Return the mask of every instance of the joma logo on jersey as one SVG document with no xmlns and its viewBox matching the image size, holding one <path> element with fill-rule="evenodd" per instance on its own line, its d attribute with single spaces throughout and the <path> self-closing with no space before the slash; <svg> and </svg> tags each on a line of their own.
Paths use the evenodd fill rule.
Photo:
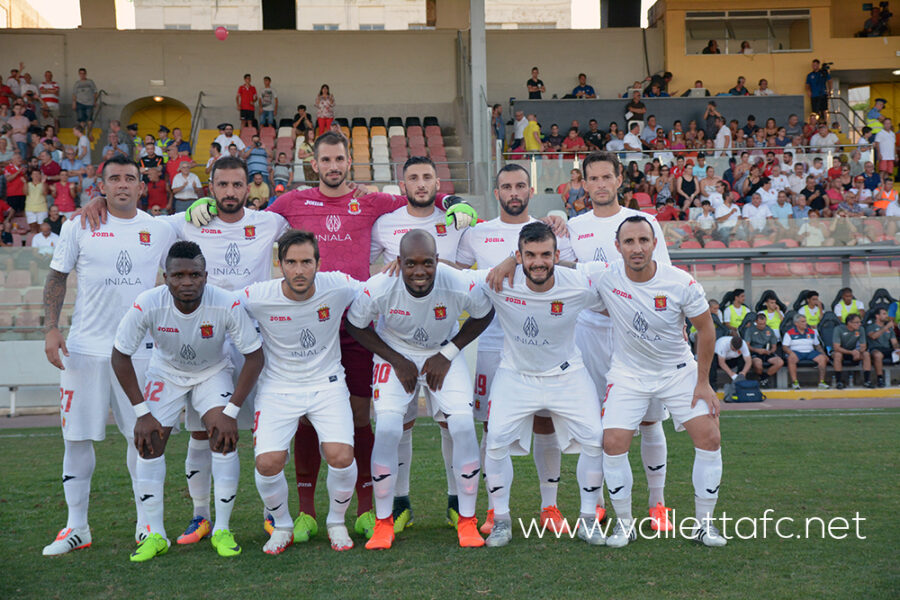
<svg viewBox="0 0 900 600">
<path fill-rule="evenodd" d="M 290 316 L 270 316 L 270 322 L 279 322 L 290 321 L 292 320 Z"/>
<path fill-rule="evenodd" d="M 522 305 L 523 306 L 527 305 L 526 301 L 522 299 L 510 297 L 505 297 L 504 299 L 506 302 L 518 305 Z"/>
<path fill-rule="evenodd" d="M 246 226 L 244 227 L 244 231 L 245 239 L 246 239 L 250 240 L 255 239 L 256 232 L 255 231 L 255 226 Z"/>
<path fill-rule="evenodd" d="M 578 235 L 577 240 L 581 240 L 590 238 L 594 237 L 594 233 L 590 233 L 586 234 L 582 234 Z"/>
<path fill-rule="evenodd" d="M 628 293 L 623 291 L 616 288 L 613 288 L 612 292 L 617 295 L 619 296 L 630 300 L 634 298 Z"/>
<path fill-rule="evenodd" d="M 438 236 L 446 236 L 447 234 L 447 229 L 445 224 L 441 223 L 436 223 L 435 226 L 436 232 Z"/>
<path fill-rule="evenodd" d="M 307 205 L 323 207 L 325 203 L 317 201 L 313 200 L 306 200 L 304 204 Z"/>
<path fill-rule="evenodd" d="M 174 327 L 165 327 L 161 326 L 157 328 L 157 331 L 165 333 L 180 333 L 179 329 Z"/>
<path fill-rule="evenodd" d="M 206 339 L 212 338 L 214 334 L 213 325 L 209 323 L 203 323 L 200 327 L 201 338 Z"/>
<path fill-rule="evenodd" d="M 328 306 L 322 306 L 317 309 L 318 319 L 321 323 L 330 319 L 330 310 Z"/>
<path fill-rule="evenodd" d="M 348 203 L 348 214 L 360 214 L 361 210 L 360 204 L 357 199 L 353 198 Z"/>
<path fill-rule="evenodd" d="M 390 309 L 389 312 L 390 316 L 391 315 L 410 316 L 410 312 L 400 309 Z"/>
<path fill-rule="evenodd" d="M 667 310 L 667 296 L 662 294 L 654 297 L 654 307 L 656 311 L 663 311 Z"/>
<path fill-rule="evenodd" d="M 500 237 L 489 237 L 485 238 L 484 243 L 501 243 L 505 242 L 504 238 Z"/>
<path fill-rule="evenodd" d="M 393 235 L 396 236 L 404 234 L 410 231 L 409 227 L 404 229 L 396 229 L 393 231 Z"/>
<path fill-rule="evenodd" d="M 143 230 L 139 232 L 139 241 L 142 245 L 149 246 L 151 243 L 151 232 Z"/>
<path fill-rule="evenodd" d="M 222 234 L 222 231 L 218 229 L 201 228 L 200 234 L 212 234 L 216 235 L 218 234 Z"/>
<path fill-rule="evenodd" d="M 550 305 L 550 314 L 555 316 L 559 316 L 563 314 L 563 307 L 564 303 L 561 301 L 552 301 Z"/>
<path fill-rule="evenodd" d="M 114 238 L 115 236 L 116 235 L 112 232 L 108 232 L 94 231 L 96 232 L 92 232 L 91 237 L 94 238 Z"/>
<path fill-rule="evenodd" d="M 442 320 L 446 318 L 447 314 L 446 306 L 440 304 L 434 307 L 434 314 L 436 320 Z"/>
</svg>

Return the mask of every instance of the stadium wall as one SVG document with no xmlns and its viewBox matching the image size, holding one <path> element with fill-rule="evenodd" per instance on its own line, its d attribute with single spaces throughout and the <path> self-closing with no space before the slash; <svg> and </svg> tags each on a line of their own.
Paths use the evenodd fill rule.
<svg viewBox="0 0 900 600">
<path fill-rule="evenodd" d="M 454 99 L 463 95 L 457 90 L 458 54 L 457 31 L 332 32 L 290 31 L 231 32 L 226 41 L 220 43 L 210 31 L 127 31 L 100 29 L 46 30 L 7 30 L 0 38 L 0 54 L 15 62 L 21 59 L 38 82 L 46 69 L 52 70 L 65 99 L 69 99 L 78 68 L 84 66 L 97 85 L 108 93 L 99 125 L 104 128 L 109 119 L 122 118 L 122 109 L 134 100 L 159 95 L 177 100 L 193 110 L 199 90 L 205 91 L 202 127 L 210 128 L 223 121 L 236 121 L 235 94 L 245 72 L 251 73 L 258 89 L 264 75 L 270 75 L 279 94 L 280 116 L 291 116 L 297 104 L 312 105 L 320 85 L 328 82 L 336 98 L 338 116 L 434 115 L 447 122 L 455 121 Z M 608 30 L 488 31 L 488 100 L 505 103 L 511 96 L 525 96 L 525 82 L 533 65 L 539 65 L 550 97 L 554 92 L 562 96 L 575 86 L 578 72 L 584 71 L 601 96 L 612 96 L 646 74 L 641 29 Z M 652 71 L 663 67 L 663 43 L 661 30 L 647 31 L 648 62 Z M 69 102 L 62 102 L 62 126 L 73 125 Z"/>
</svg>

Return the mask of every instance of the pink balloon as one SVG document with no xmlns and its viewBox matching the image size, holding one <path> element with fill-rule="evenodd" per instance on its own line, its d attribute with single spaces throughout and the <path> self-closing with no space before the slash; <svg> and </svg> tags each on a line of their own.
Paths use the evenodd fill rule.
<svg viewBox="0 0 900 600">
<path fill-rule="evenodd" d="M 215 34 L 216 38 L 220 41 L 224 41 L 228 36 L 228 30 L 224 26 L 220 26 L 215 29 Z"/>
</svg>

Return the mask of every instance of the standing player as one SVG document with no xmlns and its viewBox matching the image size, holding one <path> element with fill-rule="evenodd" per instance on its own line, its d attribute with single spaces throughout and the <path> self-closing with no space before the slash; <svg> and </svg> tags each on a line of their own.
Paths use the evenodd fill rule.
<svg viewBox="0 0 900 600">
<path fill-rule="evenodd" d="M 711 521 L 721 481 L 722 465 L 718 422 L 719 402 L 707 379 L 715 341 L 714 328 L 702 286 L 681 270 L 658 262 L 653 257 L 658 238 L 649 220 L 642 216 L 631 216 L 623 221 L 616 234 L 616 246 L 624 260 L 599 269 L 590 268 L 594 289 L 609 313 L 615 341 L 603 405 L 603 465 L 606 483 L 617 519 L 616 527 L 606 541 L 608 546 L 620 547 L 636 539 L 636 527 L 631 514 L 632 471 L 628 459 L 628 452 L 635 430 L 653 402 L 662 402 L 671 413 L 677 430 L 686 429 L 695 445 L 693 476 L 697 525 L 693 528 L 692 539 L 708 546 L 723 546 L 726 542 Z M 684 337 L 685 317 L 696 327 L 698 356 L 696 362 Z"/>
<path fill-rule="evenodd" d="M 288 505 L 288 486 L 283 472 L 290 442 L 301 418 L 305 416 L 315 428 L 328 469 L 327 485 L 330 499 L 330 509 L 326 522 L 332 548 L 341 551 L 354 547 L 345 525 L 345 515 L 358 473 L 353 450 L 353 420 L 343 366 L 340 361 L 339 329 L 343 314 L 363 285 L 347 275 L 335 272 L 319 273 L 320 259 L 315 234 L 290 229 L 277 242 L 283 278 L 253 284 L 246 289 L 242 301 L 250 315 L 259 322 L 266 361 L 257 389 L 254 438 L 256 484 L 266 510 L 273 518 L 274 529 L 263 549 L 268 554 L 281 554 L 295 539 L 295 527 L 292 523 Z M 310 529 L 300 531 L 306 536 L 296 541 L 307 541 L 316 531 L 314 519 Z"/>
<path fill-rule="evenodd" d="M 491 401 L 487 433 L 485 467 L 488 489 L 493 499 L 494 524 L 486 545 L 496 547 L 510 543 L 512 532 L 509 502 L 513 471 L 510 454 L 528 454 L 534 415 L 539 411 L 549 411 L 560 447 L 565 452 L 580 452 L 576 474 L 582 501 L 577 535 L 591 545 L 602 545 L 605 541 L 596 519 L 595 510 L 602 487 L 602 432 L 600 407 L 595 388 L 574 341 L 577 314 L 582 310 L 594 308 L 598 301 L 586 276 L 568 269 L 554 270 L 559 257 L 555 236 L 546 224 L 530 222 L 519 230 L 516 258 L 521 265 L 515 272 L 513 287 L 497 292 L 483 284 L 479 288 L 493 303 L 504 337 L 502 359 L 493 379 L 490 395 Z"/>
<path fill-rule="evenodd" d="M 469 294 L 472 284 L 469 277 L 451 267 L 439 264 L 435 239 L 426 230 L 414 229 L 401 238 L 398 261 L 401 278 L 379 273 L 371 278 L 348 312 L 346 329 L 365 347 L 376 354 L 374 400 L 377 419 L 372 465 L 377 522 L 373 536 L 365 546 L 369 549 L 388 549 L 394 538 L 394 521 L 392 509 L 399 462 L 398 451 L 409 405 L 417 403 L 420 388 L 425 387 L 434 420 L 444 420 L 453 443 L 452 469 L 458 493 L 458 536 L 460 547 L 480 547 L 485 543 L 478 532 L 475 513 L 480 465 L 478 443 L 472 419 L 472 386 L 465 358 L 458 353 L 487 327 L 493 317 L 493 309 L 486 298 Z M 463 311 L 471 316 L 460 330 L 457 325 Z M 368 325 L 377 319 L 377 332 Z"/>
<path fill-rule="evenodd" d="M 119 324 L 111 361 L 116 377 L 130 400 L 136 419 L 134 441 L 140 454 L 136 469 L 140 498 L 149 527 L 149 535 L 130 556 L 131 562 L 145 562 L 168 551 L 169 544 L 164 525 L 165 448 L 172 428 L 177 422 L 188 397 L 210 435 L 209 447 L 212 451 L 212 471 L 216 489 L 216 518 L 211 543 L 221 557 L 239 556 L 241 549 L 228 529 L 239 478 L 237 416 L 263 366 L 263 353 L 255 327 L 234 294 L 206 283 L 206 264 L 198 244 L 182 241 L 171 246 L 166 260 L 165 285 L 141 293 Z M 135 373 L 131 357 L 149 332 L 155 343 L 143 393 Z M 245 358 L 235 387 L 232 381 L 232 365 L 225 350 L 226 333 L 234 346 Z"/>
<path fill-rule="evenodd" d="M 465 232 L 461 239 L 456 260 L 459 267 L 469 268 L 477 263 L 478 269 L 490 269 L 516 254 L 519 233 L 524 226 L 539 221 L 528 214 L 528 204 L 533 192 L 528 171 L 518 164 L 510 164 L 501 168 L 496 177 L 494 194 L 499 204 L 499 216 Z M 540 411 L 534 419 L 534 460 L 540 485 L 542 522 L 552 521 L 559 531 L 564 525 L 563 517 L 557 507 L 557 491 L 561 473 L 561 451 L 548 413 Z M 503 332 L 498 321 L 494 320 L 478 340 L 474 403 L 474 418 L 487 424 L 493 378 L 501 361 L 503 346 Z M 568 238 L 558 238 L 560 256 L 565 260 L 575 260 Z M 493 499 L 488 495 L 489 508 L 486 520 L 481 529 L 482 533 L 489 534 L 493 523 L 494 510 L 489 506 Z M 481 446 L 483 465 L 486 439 L 483 435 Z"/>
<path fill-rule="evenodd" d="M 43 555 L 58 555 L 90 546 L 92 540 L 87 518 L 91 479 L 95 464 L 93 442 L 105 440 L 106 420 L 111 406 L 119 429 L 127 439 L 127 462 L 138 511 L 136 539 L 143 537 L 145 523 L 140 505 L 135 470 L 137 452 L 132 440 L 135 418 L 125 394 L 113 377 L 110 361 L 116 326 L 139 293 L 154 286 L 158 270 L 175 237 L 171 228 L 136 209 L 144 188 L 137 165 L 127 157 L 117 156 L 105 162 L 100 184 L 109 204 L 109 219 L 96 231 L 83 230 L 72 220 L 63 225 L 44 288 L 45 330 L 45 348 L 48 361 L 61 370 L 60 387 L 62 432 L 65 445 L 63 461 L 63 486 L 68 507 L 68 521 L 55 540 L 43 549 Z M 78 285 L 72 325 L 66 340 L 58 327 L 68 276 L 73 270 L 77 273 Z M 145 348 L 135 354 L 136 371 L 142 379 L 150 349 Z"/>
<path fill-rule="evenodd" d="M 615 234 L 620 224 L 628 218 L 643 213 L 618 205 L 618 188 L 622 185 L 621 167 L 615 153 L 595 152 L 587 156 L 582 163 L 585 190 L 591 199 L 593 210 L 569 221 L 568 228 L 573 250 L 579 262 L 600 261 L 609 262 L 617 259 Z M 666 417 L 665 410 L 657 403 L 653 403 L 640 424 L 641 442 L 641 455 L 648 484 L 651 527 L 655 530 L 671 530 L 664 498 L 664 488 L 666 475 L 667 445 L 661 421 Z M 602 398 L 607 386 L 606 375 L 611 363 L 613 333 L 610 318 L 598 312 L 585 310 L 579 316 L 579 325 L 576 329 L 576 341 L 599 394 Z M 660 243 L 654 250 L 654 259 L 660 264 L 671 265 L 665 243 Z M 659 224 L 650 216 L 650 222 L 658 239 L 664 239 Z M 602 493 L 598 510 L 601 520 L 605 517 Z"/>
<path fill-rule="evenodd" d="M 323 270 L 340 271 L 360 281 L 368 279 L 370 272 L 368 256 L 371 245 L 372 227 L 377 218 L 406 205 L 407 198 L 377 193 L 357 197 L 347 179 L 350 163 L 347 140 L 341 134 L 329 132 L 316 139 L 312 167 L 319 176 L 319 187 L 292 191 L 278 197 L 267 210 L 282 215 L 291 227 L 313 232 L 321 248 Z M 372 355 L 341 329 L 341 360 L 345 369 L 354 417 L 354 450 L 359 468 L 359 478 L 357 482 L 357 532 L 371 534 L 375 519 L 372 509 L 371 475 L 369 471 L 374 438 L 370 421 Z M 315 487 L 321 462 L 319 443 L 313 428 L 299 425 L 295 439 L 295 461 L 300 508 L 298 529 L 305 527 L 308 535 L 315 527 Z M 474 210 L 454 195 L 441 198 L 441 206 L 447 210 L 446 218 L 454 223 L 457 229 L 463 229 L 478 218 Z M 208 223 L 210 206 L 199 201 L 191 207 L 190 215 L 197 225 Z"/>
</svg>

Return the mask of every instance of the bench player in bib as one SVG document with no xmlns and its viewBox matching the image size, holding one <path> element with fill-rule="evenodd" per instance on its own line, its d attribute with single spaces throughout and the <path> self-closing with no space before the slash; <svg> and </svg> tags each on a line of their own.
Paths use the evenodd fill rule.
<svg viewBox="0 0 900 600">
<path fill-rule="evenodd" d="M 516 258 L 519 264 L 512 287 L 496 291 L 483 282 L 473 292 L 481 291 L 493 304 L 504 335 L 504 350 L 490 390 L 491 404 L 488 420 L 485 467 L 489 494 L 493 497 L 494 523 L 486 545 L 496 547 L 508 544 L 512 536 L 509 501 L 513 472 L 511 454 L 526 455 L 530 445 L 534 416 L 540 411 L 549 411 L 559 446 L 566 453 L 580 452 L 576 473 L 581 499 L 577 531 L 579 537 L 592 545 L 603 545 L 605 539 L 596 516 L 596 508 L 602 488 L 602 431 L 600 407 L 597 392 L 575 343 L 576 318 L 581 310 L 594 308 L 600 304 L 586 275 L 567 269 L 554 269 L 559 257 L 555 235 L 544 223 L 529 223 L 519 230 Z"/>
<path fill-rule="evenodd" d="M 326 524 L 332 548 L 340 552 L 354 547 L 345 525 L 345 516 L 359 471 L 354 456 L 354 422 L 340 354 L 339 330 L 343 314 L 364 285 L 341 272 L 318 272 L 321 263 L 315 234 L 290 229 L 277 242 L 283 278 L 252 284 L 244 290 L 242 301 L 249 314 L 259 322 L 266 361 L 257 389 L 254 437 L 256 485 L 267 512 L 273 519 L 274 529 L 262 550 L 268 554 L 279 554 L 295 541 L 304 542 L 317 533 L 316 521 L 298 531 L 291 519 L 288 503 L 288 487 L 284 472 L 289 446 L 302 417 L 306 417 L 316 431 L 328 469 L 327 485 L 330 503 Z"/>
<path fill-rule="evenodd" d="M 92 474 L 95 466 L 93 442 L 105 440 L 106 422 L 111 407 L 120 431 L 127 439 L 127 464 L 138 514 L 135 537 L 138 542 L 146 535 L 146 524 L 137 489 L 136 467 L 137 451 L 132 440 L 135 418 L 124 392 L 113 376 L 110 360 L 117 325 L 138 294 L 154 286 L 159 268 L 175 238 L 169 226 L 136 209 L 144 187 L 137 164 L 123 156 L 106 160 L 99 182 L 109 204 L 109 219 L 96 231 L 83 230 L 72 220 L 64 224 L 51 263 L 44 289 L 45 324 L 46 328 L 45 346 L 48 361 L 60 370 L 61 425 L 65 449 L 63 457 L 63 487 L 68 508 L 68 521 L 53 542 L 43 549 L 43 554 L 51 556 L 90 546 L 93 541 L 87 519 Z M 59 329 L 60 312 L 64 301 L 68 273 L 77 273 L 78 283 L 74 314 L 68 337 L 64 339 Z M 135 355 L 135 367 L 141 380 L 150 354 L 146 341 Z"/>
<path fill-rule="evenodd" d="M 166 259 L 165 284 L 140 294 L 119 324 L 111 360 L 117 379 L 130 400 L 135 415 L 134 442 L 140 455 L 137 464 L 137 483 L 150 534 L 131 555 L 131 562 L 144 562 L 167 552 L 170 544 L 164 525 L 165 448 L 171 432 L 188 400 L 199 415 L 209 435 L 209 446 L 212 451 L 212 476 L 215 483 L 216 515 L 211 542 L 221 557 L 239 556 L 241 550 L 229 528 L 230 516 L 235 503 L 239 475 L 237 415 L 263 367 L 263 353 L 256 329 L 234 293 L 206 283 L 206 264 L 198 244 L 181 240 L 172 246 Z M 149 332 L 155 344 L 142 393 L 131 358 Z M 244 357 L 237 384 L 233 384 L 231 362 L 226 351 L 226 333 L 237 351 Z"/>
<path fill-rule="evenodd" d="M 378 193 L 359 194 L 359 190 L 347 180 L 351 164 L 347 140 L 342 134 L 329 132 L 315 139 L 312 167 L 319 176 L 319 187 L 287 192 L 270 205 L 266 210 L 282 215 L 293 228 L 313 232 L 321 249 L 322 270 L 340 271 L 359 281 L 366 281 L 370 275 L 369 255 L 373 224 L 380 217 L 407 205 L 407 197 Z M 341 358 L 350 392 L 354 419 L 354 450 L 359 470 L 357 485 L 357 532 L 371 535 L 375 521 L 372 505 L 371 475 L 369 468 L 374 438 L 370 421 L 372 364 L 372 355 L 348 335 L 341 327 Z M 315 428 L 300 424 L 295 437 L 294 454 L 300 509 L 297 532 L 301 537 L 309 534 L 315 527 L 315 491 L 321 460 Z M 463 230 L 478 219 L 473 208 L 456 196 L 440 196 L 437 205 L 446 211 L 446 224 Z M 207 223 L 216 210 L 215 203 L 207 198 L 194 203 L 187 213 L 197 226 Z"/>
<path fill-rule="evenodd" d="M 616 246 L 624 262 L 586 264 L 585 269 L 613 324 L 614 345 L 603 404 L 603 462 L 605 479 L 616 516 L 616 526 L 606 542 L 608 546 L 621 547 L 636 539 L 636 524 L 632 517 L 631 494 L 633 479 L 628 453 L 634 433 L 652 403 L 663 403 L 672 415 L 676 430 L 687 430 L 695 446 L 693 473 L 696 524 L 691 535 L 694 540 L 708 546 L 723 546 L 726 542 L 712 522 L 722 474 L 719 424 L 719 401 L 709 384 L 708 373 L 714 351 L 715 331 L 702 286 L 685 272 L 654 260 L 654 247 L 665 242 L 656 236 L 650 221 L 642 216 L 630 216 L 621 223 L 616 233 Z M 693 357 L 684 335 L 685 317 L 697 329 L 697 360 Z"/>
<path fill-rule="evenodd" d="M 458 541 L 462 547 L 479 547 L 485 544 L 478 531 L 475 511 L 480 468 L 479 448 L 472 417 L 472 384 L 466 362 L 460 351 L 488 326 L 495 312 L 484 295 L 470 294 L 473 284 L 468 275 L 450 266 L 439 264 L 435 239 L 426 230 L 414 229 L 402 237 L 397 261 L 401 274 L 400 279 L 384 273 L 373 276 L 351 306 L 347 316 L 347 330 L 365 347 L 376 355 L 374 397 L 376 428 L 372 462 L 373 484 L 377 520 L 373 536 L 365 546 L 369 549 L 389 549 L 395 536 L 392 509 L 399 458 L 398 453 L 405 418 L 411 405 L 418 407 L 419 390 L 424 388 L 432 416 L 438 421 L 444 421 L 453 443 L 452 469 L 458 494 Z M 460 329 L 458 321 L 463 312 L 469 312 L 470 317 Z M 368 325 L 377 319 L 377 329 Z"/>
</svg>

